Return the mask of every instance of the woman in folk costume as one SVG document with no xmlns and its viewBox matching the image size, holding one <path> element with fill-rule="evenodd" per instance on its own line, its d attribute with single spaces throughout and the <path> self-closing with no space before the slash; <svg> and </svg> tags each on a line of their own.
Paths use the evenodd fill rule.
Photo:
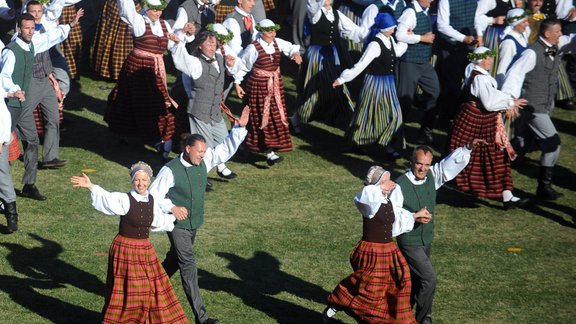
<svg viewBox="0 0 576 324">
<path fill-rule="evenodd" d="M 102 311 L 103 319 L 102 323 L 189 323 L 178 300 L 168 276 L 157 258 L 156 252 L 149 240 L 149 231 L 172 231 L 176 220 L 174 214 L 163 214 L 156 199 L 148 191 L 152 176 L 152 170 L 149 165 L 143 162 L 139 162 L 131 166 L 130 172 L 132 187 L 130 193 L 109 192 L 98 185 L 94 185 L 86 174 L 71 177 L 71 182 L 74 187 L 80 187 L 90 189 L 93 208 L 105 214 L 120 216 L 119 231 L 110 245 L 104 307 Z"/>
<path fill-rule="evenodd" d="M 397 58 L 403 55 L 407 48 L 407 44 L 402 42 L 396 43 L 392 36 L 396 27 L 396 21 L 390 13 L 379 13 L 376 17 L 367 40 L 367 47 L 359 62 L 355 64 L 353 68 L 343 71 L 339 78 L 333 81 L 333 87 L 338 87 L 352 80 L 359 75 L 362 71 L 366 70 L 363 85 L 351 123 L 347 135 L 357 147 L 364 147 L 372 144 L 376 144 L 387 148 L 387 152 L 394 157 L 398 157 L 399 153 L 394 150 L 393 145 L 388 145 L 402 125 L 402 114 L 396 91 L 394 77 Z"/>
<path fill-rule="evenodd" d="M 292 44 L 276 37 L 276 31 L 281 27 L 267 18 L 257 24 L 256 29 L 259 33 L 257 40 L 248 45 L 242 54 L 241 58 L 247 71 L 252 71 L 246 82 L 245 90 L 239 87 L 245 74 L 243 70 L 235 75 L 236 92 L 244 99 L 244 104 L 250 106 L 250 118 L 247 137 L 244 142 L 244 146 L 251 151 L 267 153 L 267 163 L 272 166 L 284 159 L 275 152 L 286 152 L 292 150 L 292 146 L 284 94 L 284 88 L 280 71 L 281 54 L 288 56 L 298 64 L 303 62 L 299 52 L 300 46 Z"/>
<path fill-rule="evenodd" d="M 500 88 L 504 80 L 506 73 L 512 65 L 520 56 L 528 46 L 528 36 L 530 35 L 530 31 L 528 19 L 529 15 L 524 9 L 512 9 L 508 11 L 506 18 L 508 25 L 502 34 L 499 50 L 496 79 Z"/>
<path fill-rule="evenodd" d="M 133 38 L 131 30 L 127 22 L 123 19 L 121 19 L 119 13 L 118 0 L 104 0 L 101 14 L 99 18 L 91 56 L 91 66 L 97 75 L 101 77 L 113 80 L 117 80 L 124 62 L 133 48 Z M 140 12 L 140 2 L 136 4 L 136 10 Z"/>
<path fill-rule="evenodd" d="M 60 44 L 61 51 L 65 57 L 68 67 L 68 71 L 72 80 L 75 80 L 79 78 L 79 69 L 81 60 L 83 36 L 82 31 L 83 27 L 81 28 L 75 28 L 71 30 L 68 38 Z M 81 1 L 91 1 L 89 0 L 65 0 L 60 19 L 60 24 L 66 24 L 74 20 L 77 10 L 76 8 L 81 6 Z M 82 20 L 78 23 L 82 26 Z"/>
<path fill-rule="evenodd" d="M 362 42 L 368 34 L 369 30 L 360 27 L 355 24 L 347 17 L 339 11 L 332 8 L 332 0 L 307 0 L 307 7 L 311 33 L 310 46 L 307 47 L 304 59 L 304 64 L 301 70 L 302 74 L 299 83 L 300 105 L 297 116 L 292 119 L 293 125 L 297 126 L 300 121 L 307 123 L 316 119 L 323 119 L 334 120 L 338 117 L 349 117 L 353 109 L 352 99 L 346 86 L 336 89 L 331 86 L 331 82 L 339 75 L 343 68 L 341 35 L 356 42 Z"/>
<path fill-rule="evenodd" d="M 393 240 L 394 237 L 412 230 L 415 222 L 428 223 L 431 218 L 427 210 L 411 213 L 404 212 L 402 208 L 403 201 L 401 196 L 396 195 L 394 199 L 402 201 L 390 201 L 390 195 L 396 185 L 390 178 L 390 173 L 379 166 L 372 166 L 367 173 L 362 192 L 355 197 L 354 202 L 362 216 L 363 224 L 363 235 L 350 255 L 350 262 L 354 272 L 340 282 L 328 297 L 328 305 L 323 313 L 324 320 L 333 317 L 337 311 L 343 311 L 360 323 L 416 323 L 410 304 L 411 283 L 410 270 L 406 261 Z"/>
<path fill-rule="evenodd" d="M 513 186 L 510 163 L 517 156 L 510 144 L 503 123 L 503 112 L 509 119 L 518 115 L 518 109 L 522 107 L 528 102 L 524 99 L 515 99 L 510 95 L 497 89 L 497 81 L 488 73 L 494 61 L 494 52 L 485 47 L 480 47 L 468 56 L 471 62 L 467 67 L 465 85 L 463 92 L 465 99 L 455 119 L 450 140 L 450 149 L 453 150 L 466 144 L 475 139 L 481 139 L 485 141 L 484 145 L 474 150 L 471 155 L 470 161 L 464 170 L 457 175 L 456 183 L 460 190 L 474 194 L 475 196 L 502 200 L 504 209 L 510 209 L 523 205 L 528 199 L 515 197 L 512 192 Z"/>
<path fill-rule="evenodd" d="M 134 37 L 134 47 L 123 66 L 116 85 L 108 97 L 107 109 L 104 118 L 112 132 L 124 137 L 133 137 L 156 141 L 154 145 L 166 160 L 171 149 L 174 126 L 174 116 L 171 108 L 178 108 L 176 104 L 169 95 L 166 80 L 166 74 L 163 57 L 165 50 L 174 47 L 174 42 L 167 37 L 173 34 L 170 25 L 159 17 L 167 3 L 162 0 L 144 0 L 144 10 L 139 14 L 136 10 L 133 0 L 118 0 L 121 18 L 126 19 L 130 26 Z"/>
</svg>

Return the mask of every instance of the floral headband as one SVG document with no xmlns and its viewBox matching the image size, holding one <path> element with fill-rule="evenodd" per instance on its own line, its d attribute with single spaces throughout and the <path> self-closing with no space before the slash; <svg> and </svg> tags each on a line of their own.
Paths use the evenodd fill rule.
<svg viewBox="0 0 576 324">
<path fill-rule="evenodd" d="M 482 60 L 483 60 L 489 57 L 495 57 L 496 55 L 496 51 L 494 50 L 490 50 L 480 53 L 475 53 L 473 52 L 468 54 L 467 56 L 468 60 L 472 62 L 476 62 Z"/>
<path fill-rule="evenodd" d="M 167 7 L 167 3 L 163 0 L 158 0 L 156 1 L 160 3 L 159 4 L 153 5 L 148 2 L 150 1 L 145 0 L 141 0 L 143 1 L 143 5 L 144 7 L 149 9 L 162 11 Z"/>
<path fill-rule="evenodd" d="M 280 25 L 276 24 L 272 25 L 274 26 L 268 26 L 264 27 L 259 25 L 258 24 L 255 28 L 257 31 L 262 33 L 265 32 L 276 31 L 280 29 Z"/>
<path fill-rule="evenodd" d="M 528 17 L 528 16 L 532 13 L 526 10 L 521 15 L 509 17 L 506 18 L 506 23 L 510 25 L 514 25 L 515 23 L 520 21 Z"/>
<path fill-rule="evenodd" d="M 216 37 L 216 38 L 221 44 L 225 44 L 229 42 L 233 39 L 234 36 L 231 30 L 227 28 L 226 27 L 227 33 L 226 35 L 220 33 L 215 30 L 214 29 L 214 25 L 212 24 L 208 24 L 206 27 L 207 30 L 214 33 Z"/>
</svg>

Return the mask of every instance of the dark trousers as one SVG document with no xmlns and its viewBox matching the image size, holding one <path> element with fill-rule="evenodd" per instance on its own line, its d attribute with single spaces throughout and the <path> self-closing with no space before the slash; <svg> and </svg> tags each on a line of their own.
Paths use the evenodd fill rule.
<svg viewBox="0 0 576 324">
<path fill-rule="evenodd" d="M 427 324 L 432 323 L 432 307 L 436 284 L 436 274 L 433 266 L 430 260 L 431 250 L 431 245 L 421 246 L 404 246 L 400 245 L 399 247 L 409 265 L 412 283 L 411 302 L 412 306 L 416 305 L 416 319 L 419 324 Z"/>
<path fill-rule="evenodd" d="M 168 236 L 171 244 L 170 250 L 167 252 L 166 257 L 162 264 L 166 272 L 170 277 L 179 269 L 184 290 L 189 303 L 192 307 L 197 323 L 201 323 L 207 320 L 208 318 L 204 303 L 200 295 L 200 291 L 198 283 L 198 275 L 194 252 L 194 243 L 197 230 L 191 230 L 175 228 L 172 232 L 168 232 Z"/>
<path fill-rule="evenodd" d="M 433 129 L 437 113 L 436 102 L 440 93 L 440 86 L 438 76 L 434 68 L 430 63 L 418 64 L 400 61 L 398 67 L 398 85 L 397 85 L 399 101 L 401 105 L 403 114 L 403 120 L 407 121 L 407 113 L 410 109 L 413 103 L 417 85 L 421 88 L 424 93 L 425 100 L 423 102 L 423 106 L 425 114 L 420 126 Z"/>
</svg>

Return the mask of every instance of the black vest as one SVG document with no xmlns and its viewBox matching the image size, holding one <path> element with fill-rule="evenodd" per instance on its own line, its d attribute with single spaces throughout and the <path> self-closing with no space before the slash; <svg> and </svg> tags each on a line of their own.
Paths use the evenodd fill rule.
<svg viewBox="0 0 576 324">
<path fill-rule="evenodd" d="M 322 11 L 321 17 L 317 23 L 311 25 L 311 39 L 310 44 L 313 45 L 326 46 L 330 46 L 339 45 L 340 39 L 339 26 L 339 14 L 337 10 L 332 9 L 334 14 L 334 21 L 330 22 L 326 17 Z"/>
<path fill-rule="evenodd" d="M 394 73 L 394 68 L 396 60 L 396 56 L 395 51 L 393 46 L 389 49 L 385 46 L 382 40 L 378 38 L 373 39 L 380 47 L 381 52 L 380 56 L 376 58 L 368 65 L 367 70 L 367 74 L 376 75 L 388 75 Z"/>
</svg>

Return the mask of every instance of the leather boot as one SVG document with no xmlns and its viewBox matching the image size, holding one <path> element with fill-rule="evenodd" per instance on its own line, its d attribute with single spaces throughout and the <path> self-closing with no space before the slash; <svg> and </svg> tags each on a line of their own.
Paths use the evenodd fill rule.
<svg viewBox="0 0 576 324">
<path fill-rule="evenodd" d="M 5 216 L 7 220 L 7 231 L 8 233 L 12 233 L 18 230 L 18 215 L 16 206 L 16 202 L 14 201 L 15 202 L 6 203 L 4 204 L 5 210 L 4 209 Z"/>
<path fill-rule="evenodd" d="M 540 172 L 538 181 L 538 185 L 536 194 L 538 198 L 545 200 L 555 200 L 563 196 L 564 194 L 556 191 L 552 187 L 551 182 L 552 184 L 553 167 L 548 167 L 540 166 Z"/>
</svg>

